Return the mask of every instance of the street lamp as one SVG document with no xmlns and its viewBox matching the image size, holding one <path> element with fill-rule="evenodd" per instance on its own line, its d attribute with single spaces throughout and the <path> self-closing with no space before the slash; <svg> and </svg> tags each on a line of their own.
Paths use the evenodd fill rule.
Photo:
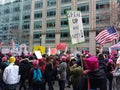
<svg viewBox="0 0 120 90">
<path fill-rule="evenodd" d="M 40 35 L 40 47 L 41 45 L 41 41 L 42 37 Z"/>
</svg>

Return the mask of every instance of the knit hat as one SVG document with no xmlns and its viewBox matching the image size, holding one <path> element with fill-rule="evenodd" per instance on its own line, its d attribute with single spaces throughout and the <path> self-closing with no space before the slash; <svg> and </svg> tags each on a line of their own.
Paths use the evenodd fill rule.
<svg viewBox="0 0 120 90">
<path fill-rule="evenodd" d="M 10 64 L 11 63 L 14 63 L 16 60 L 17 59 L 13 56 L 12 55 L 9 59 Z"/>
<path fill-rule="evenodd" d="M 36 68 L 40 67 L 39 66 L 39 61 L 37 60 L 33 60 L 33 66 Z"/>
<path fill-rule="evenodd" d="M 63 55 L 61 59 L 64 63 L 66 61 L 66 57 L 64 56 Z"/>
<path fill-rule="evenodd" d="M 90 56 L 92 57 L 86 58 L 84 59 L 85 63 L 86 69 L 93 70 L 98 69 L 98 59 L 94 56 Z"/>
<path fill-rule="evenodd" d="M 108 63 L 110 63 L 114 61 L 112 59 L 108 59 Z"/>
<path fill-rule="evenodd" d="M 2 58 L 3 63 L 4 62 L 8 60 L 9 59 L 5 56 L 3 57 Z"/>
</svg>

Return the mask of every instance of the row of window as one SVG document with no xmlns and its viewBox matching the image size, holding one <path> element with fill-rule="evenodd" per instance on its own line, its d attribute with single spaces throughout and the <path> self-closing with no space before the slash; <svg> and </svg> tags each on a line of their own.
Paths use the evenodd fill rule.
<svg viewBox="0 0 120 90">
<path fill-rule="evenodd" d="M 61 38 L 66 38 L 70 37 L 70 36 L 69 32 L 61 32 L 60 35 Z M 55 38 L 55 32 L 50 32 L 52 33 L 46 33 L 46 38 L 52 38 L 50 39 Z M 36 33 L 33 35 L 34 40 L 35 39 L 39 39 L 39 38 L 41 35 L 42 34 Z M 87 30 L 84 31 L 85 36 L 89 37 L 87 36 L 89 36 L 89 31 Z"/>
<path fill-rule="evenodd" d="M 12 11 L 13 13 L 18 12 L 20 12 L 21 8 L 20 10 L 20 6 L 16 6 L 18 7 L 14 7 Z M 23 11 L 28 10 L 30 10 L 30 4 L 23 6 Z M 5 9 L 4 10 L 4 14 L 9 14 L 11 11 L 11 9 L 9 8 Z"/>
<path fill-rule="evenodd" d="M 41 1 L 36 1 L 35 4 L 35 9 L 38 9 L 39 7 L 39 9 L 43 7 L 43 2 Z M 56 0 L 48 0 L 47 3 L 48 8 L 50 6 L 55 6 L 56 4 Z M 72 2 L 70 1 L 72 0 L 61 0 L 62 5 L 63 4 Z"/>
</svg>

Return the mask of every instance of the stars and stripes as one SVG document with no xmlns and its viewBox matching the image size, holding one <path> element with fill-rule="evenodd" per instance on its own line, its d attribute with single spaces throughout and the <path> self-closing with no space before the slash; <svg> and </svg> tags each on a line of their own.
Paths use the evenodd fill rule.
<svg viewBox="0 0 120 90">
<path fill-rule="evenodd" d="M 104 45 L 104 44 L 112 41 L 118 38 L 119 38 L 119 36 L 117 32 L 116 31 L 115 27 L 113 26 L 111 27 L 110 27 L 100 32 L 96 37 L 96 41 L 102 45 Z"/>
</svg>

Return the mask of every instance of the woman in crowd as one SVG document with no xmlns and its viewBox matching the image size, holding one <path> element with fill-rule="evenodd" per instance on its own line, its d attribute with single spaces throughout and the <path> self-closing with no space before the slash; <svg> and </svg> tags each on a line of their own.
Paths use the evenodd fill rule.
<svg viewBox="0 0 120 90">
<path fill-rule="evenodd" d="M 48 83 L 49 90 L 54 90 L 53 85 L 53 61 L 52 63 L 53 59 L 52 56 L 48 56 L 46 59 L 46 66 L 44 74 L 45 82 L 45 84 Z"/>
<path fill-rule="evenodd" d="M 64 56 L 61 57 L 62 62 L 60 64 L 57 69 L 58 70 L 59 78 L 59 90 L 64 90 L 65 88 L 65 84 L 67 73 L 66 71 L 67 69 L 66 57 Z"/>
</svg>

